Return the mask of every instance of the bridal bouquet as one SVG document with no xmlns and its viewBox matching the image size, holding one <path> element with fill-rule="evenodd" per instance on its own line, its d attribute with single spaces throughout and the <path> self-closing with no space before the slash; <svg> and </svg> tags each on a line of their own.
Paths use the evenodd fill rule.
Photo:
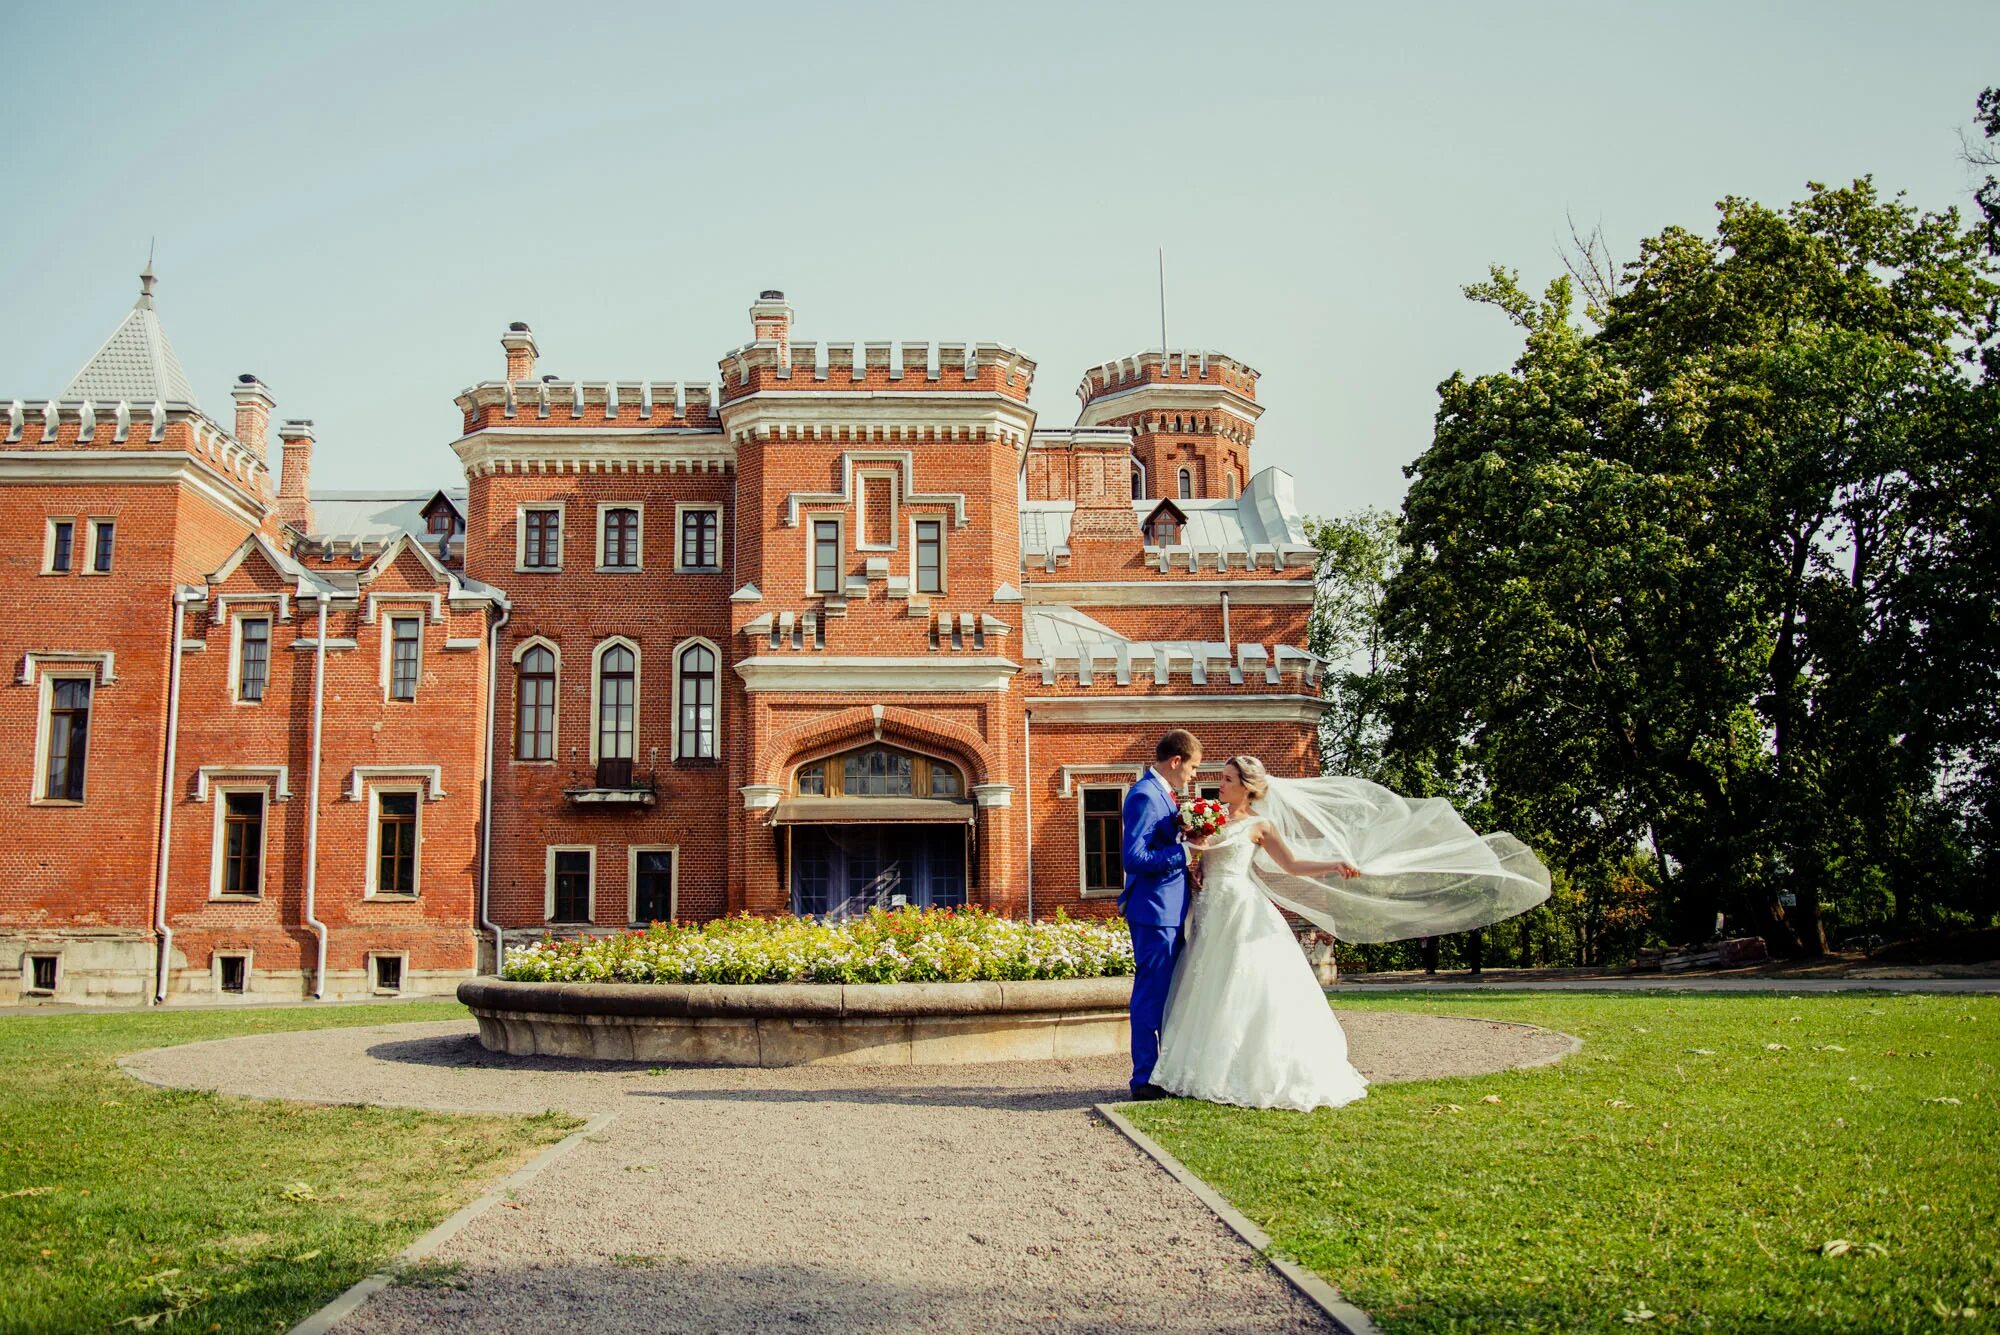
<svg viewBox="0 0 2000 1335">
<path fill-rule="evenodd" d="M 1181 827 L 1189 841 L 1205 841 L 1216 833 L 1229 820 L 1227 808 L 1220 802 L 1212 799 L 1198 797 L 1182 801 L 1179 811 Z"/>
</svg>

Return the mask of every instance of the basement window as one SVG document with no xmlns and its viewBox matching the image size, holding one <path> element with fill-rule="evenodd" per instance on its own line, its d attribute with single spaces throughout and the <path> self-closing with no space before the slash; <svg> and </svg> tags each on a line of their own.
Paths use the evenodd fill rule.
<svg viewBox="0 0 2000 1335">
<path fill-rule="evenodd" d="M 403 986 L 403 958 L 399 955 L 378 955 L 373 957 L 374 980 L 374 990 L 379 993 L 401 993 Z"/>
<path fill-rule="evenodd" d="M 29 957 L 30 973 L 30 991 L 40 993 L 54 993 L 57 984 L 59 955 L 33 955 Z"/>
<path fill-rule="evenodd" d="M 243 994 L 246 990 L 248 957 L 240 954 L 218 956 L 217 965 L 219 991 L 225 994 Z"/>
</svg>

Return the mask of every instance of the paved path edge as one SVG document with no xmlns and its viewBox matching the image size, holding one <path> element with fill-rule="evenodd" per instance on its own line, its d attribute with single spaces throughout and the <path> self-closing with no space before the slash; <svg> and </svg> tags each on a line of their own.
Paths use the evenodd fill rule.
<svg viewBox="0 0 2000 1335">
<path fill-rule="evenodd" d="M 1125 1118 L 1113 1104 L 1095 1104 L 1095 1111 L 1143 1153 L 1202 1202 L 1218 1219 L 1277 1270 L 1305 1299 L 1315 1305 L 1341 1335 L 1383 1335 L 1366 1313 L 1343 1298 L 1338 1290 L 1312 1272 L 1274 1251 L 1270 1237 L 1164 1148 Z"/>
<path fill-rule="evenodd" d="M 502 1201 L 510 1190 L 526 1184 L 565 1154 L 601 1132 L 615 1120 L 616 1114 L 604 1113 L 590 1118 L 580 1129 L 545 1150 L 493 1186 L 481 1196 L 452 1214 L 408 1245 L 380 1269 L 363 1278 L 295 1326 L 287 1335 L 326 1335 L 343 1319 L 393 1282 L 398 1270 L 432 1255 L 459 1232 Z"/>
</svg>

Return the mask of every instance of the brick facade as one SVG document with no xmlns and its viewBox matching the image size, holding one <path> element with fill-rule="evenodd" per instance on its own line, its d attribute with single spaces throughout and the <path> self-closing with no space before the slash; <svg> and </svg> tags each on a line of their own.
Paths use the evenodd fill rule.
<svg viewBox="0 0 2000 1335">
<path fill-rule="evenodd" d="M 1219 353 L 1148 353 L 1090 371 L 1077 427 L 1039 431 L 1028 400 L 1035 364 L 1006 345 L 800 342 L 781 292 L 751 306 L 752 340 L 721 358 L 719 386 L 542 379 L 527 325 L 503 332 L 504 377 L 462 390 L 463 537 L 433 550 L 423 527 L 342 528 L 353 501 L 307 495 L 314 429 L 298 418 L 272 429 L 273 392 L 250 375 L 233 385 L 234 431 L 194 405 L 152 316 L 150 275 L 140 305 L 108 346 L 154 347 L 152 382 L 102 353 L 57 400 L 0 400 L 0 609 L 0 799 L 20 808 L 0 856 L 0 1002 L 50 981 L 61 999 L 351 996 L 386 990 L 445 992 L 510 942 L 555 933 L 623 930 L 642 917 L 821 911 L 873 902 L 972 902 L 1012 914 L 1113 913 L 1112 896 L 1085 893 L 1080 868 L 1083 794 L 1131 781 L 1166 727 L 1193 727 L 1214 759 L 1254 751 L 1280 772 L 1310 769 L 1320 665 L 1304 652 L 1313 560 L 1282 472 L 1249 473 L 1257 372 Z M 82 801 L 49 793 L 53 682 L 90 683 Z M 117 522 L 111 571 L 85 573 L 91 519 Z M 70 570 L 50 571 L 51 521 L 74 521 Z"/>
</svg>

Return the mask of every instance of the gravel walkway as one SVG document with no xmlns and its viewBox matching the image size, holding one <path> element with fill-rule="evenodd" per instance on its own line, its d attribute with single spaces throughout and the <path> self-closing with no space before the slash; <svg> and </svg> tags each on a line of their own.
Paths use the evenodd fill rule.
<svg viewBox="0 0 2000 1335">
<path fill-rule="evenodd" d="M 441 1283 L 402 1283 L 379 1294 L 339 1327 L 343 1332 L 514 1331 L 951 1331 L 1325 1331 L 1324 1319 L 1182 1188 L 1089 1111 L 1092 1104 L 1124 1098 L 1121 1060 L 920 1068 L 677 1069 L 501 1056 L 479 1048 L 469 1023 L 452 1021 L 237 1038 L 134 1054 L 123 1065 L 145 1081 L 243 1095 L 473 1111 L 615 1113 L 610 1125 L 451 1239 L 435 1258 L 454 1272 Z M 1486 1072 L 1553 1059 L 1571 1049 L 1565 1036 L 1473 1020 L 1366 1012 L 1342 1017 L 1357 1066 L 1378 1082 Z"/>
</svg>

